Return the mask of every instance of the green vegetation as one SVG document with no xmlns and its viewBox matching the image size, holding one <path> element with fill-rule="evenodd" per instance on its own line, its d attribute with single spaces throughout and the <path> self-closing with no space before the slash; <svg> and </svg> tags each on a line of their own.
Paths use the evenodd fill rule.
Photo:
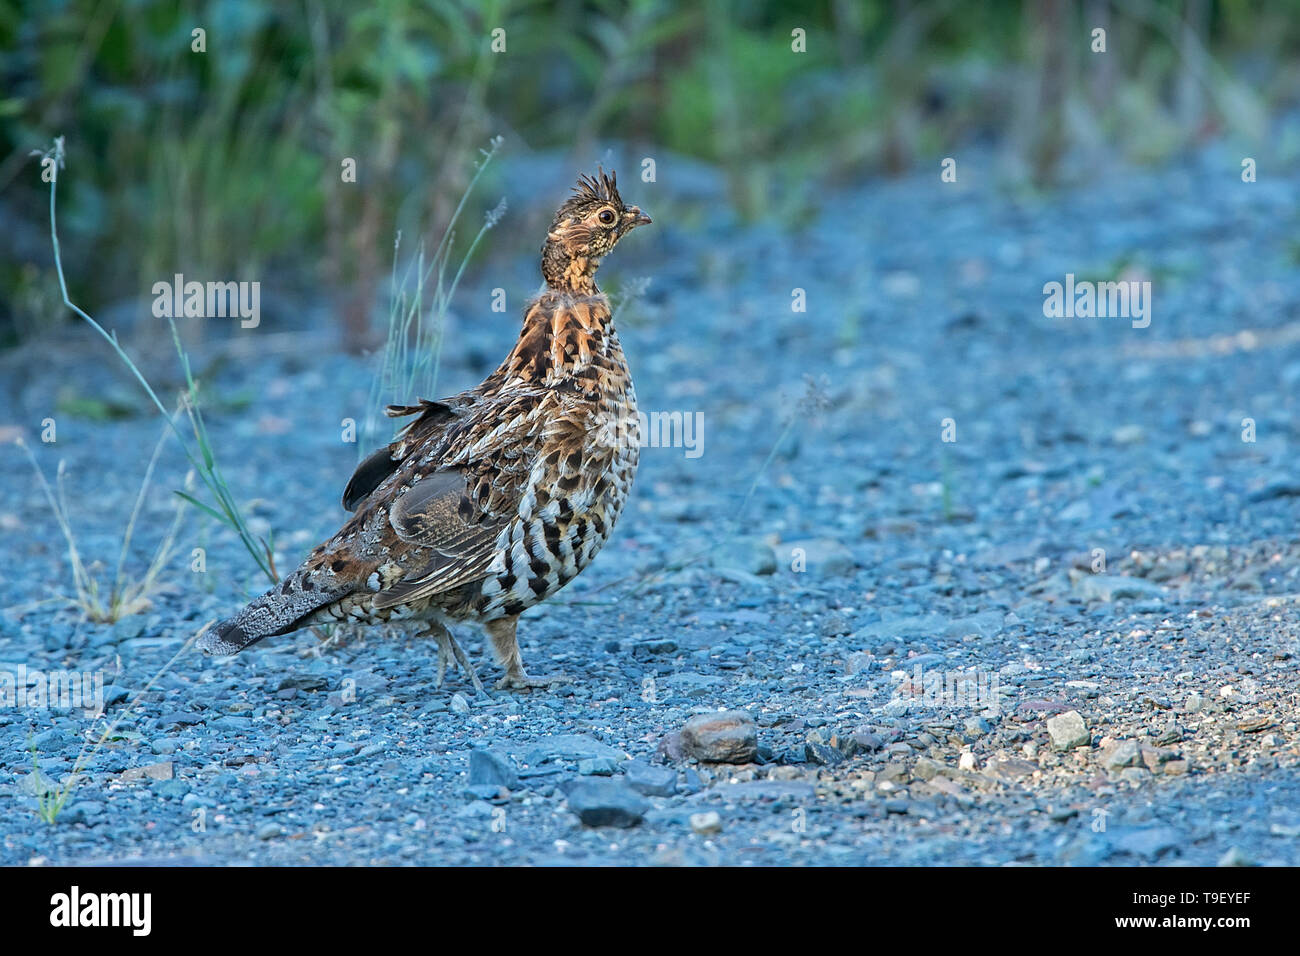
<svg viewBox="0 0 1300 956">
<path fill-rule="evenodd" d="M 358 437 L 358 457 L 364 457 L 375 445 L 388 441 L 391 436 L 380 432 L 380 407 L 387 404 L 406 404 L 418 397 L 437 397 L 443 337 L 448 309 L 469 261 L 487 232 L 499 222 L 505 211 L 504 199 L 488 213 L 462 256 L 454 274 L 449 276 L 456 225 L 474 188 L 503 143 L 500 137 L 495 137 L 483 154 L 432 256 L 427 260 L 423 242 L 398 279 L 401 233 L 397 233 L 390 284 L 389 309 L 381 363 L 375 377 L 367 407 L 369 413 Z"/>
<path fill-rule="evenodd" d="M 77 261 L 97 264 L 76 276 L 73 297 L 95 311 L 176 272 L 238 280 L 276 277 L 278 289 L 331 302 L 344 340 L 352 348 L 373 347 L 390 240 L 401 230 L 408 250 L 434 247 L 459 205 L 481 144 L 504 132 L 508 151 L 563 150 L 584 166 L 615 140 L 658 160 L 660 178 L 672 175 L 672 155 L 698 158 L 726 171 L 735 208 L 743 217 L 773 216 L 796 226 L 827 183 L 929 164 L 971 142 L 996 143 L 1009 170 L 1040 186 L 1089 167 L 1089 151 L 1101 143 L 1134 161 L 1162 161 L 1211 136 L 1228 135 L 1251 153 L 1296 153 L 1295 135 L 1268 127 L 1268 117 L 1296 104 L 1300 87 L 1300 21 L 1294 4 L 1247 0 L 1038 0 L 1018 4 L 992 0 L 832 0 L 796 9 L 777 1 L 580 0 L 559 6 L 534 0 L 375 0 L 371 3 L 125 0 L 0 0 L 0 212 L 16 227 L 0 239 L 0 288 L 14 290 L 0 316 L 0 344 L 66 319 L 48 304 L 50 262 L 36 232 L 44 184 L 28 154 L 63 133 L 81 175 L 65 197 Z M 476 219 L 505 189 L 481 189 L 465 213 Z M 1105 55 L 1091 52 L 1091 31 L 1101 25 L 1107 32 Z M 344 160 L 356 160 L 357 182 L 343 182 Z M 505 51 L 492 51 L 495 29 L 504 29 Z M 204 29 L 204 52 L 195 52 L 195 29 Z M 791 50 L 800 29 L 807 52 Z"/>
<path fill-rule="evenodd" d="M 160 539 L 143 575 L 133 576 L 128 573 L 127 560 L 136 525 L 168 432 L 165 427 L 148 464 L 133 508 L 124 531 L 112 583 L 106 588 L 83 560 L 77 545 L 65 491 L 65 468 L 63 462 L 59 463 L 54 487 L 50 486 L 29 447 L 20 438 L 18 444 L 27 455 L 65 541 L 73 580 L 73 593 L 61 597 L 81 611 L 87 620 L 110 624 L 123 617 L 140 612 L 150 605 L 150 596 L 159 586 L 161 575 L 173 552 L 182 517 L 182 506 L 179 502 L 170 526 Z"/>
<path fill-rule="evenodd" d="M 182 345 L 174 320 L 168 318 L 172 338 L 187 384 L 179 399 L 195 438 L 193 447 L 144 375 L 119 342 L 115 331 L 110 332 L 70 299 L 62 261 L 57 219 L 57 189 L 60 171 L 64 166 L 64 140 L 59 136 L 50 149 L 40 154 L 51 170 L 48 213 L 54 268 L 64 305 L 104 339 L 133 376 L 180 444 L 191 466 L 206 487 L 212 504 L 204 503 L 187 491 L 175 490 L 176 495 L 237 533 L 241 542 L 272 584 L 280 579 L 274 563 L 274 543 L 254 536 L 219 466 L 201 410 L 198 387 L 192 373 L 189 356 Z M 165 540 L 144 579 L 125 593 L 121 590 L 123 565 L 129 546 L 131 534 L 161 446 L 160 442 L 148 469 L 125 536 L 118 564 L 118 574 L 107 606 L 99 600 L 97 583 L 86 571 L 77 552 L 60 481 L 58 495 L 52 493 L 33 456 L 32 462 L 69 546 L 78 603 L 92 620 L 116 620 L 119 615 L 133 613 L 146 606 L 145 599 L 166 559 L 176 527 Z M 130 601 L 123 598 L 123 593 L 131 595 Z"/>
</svg>

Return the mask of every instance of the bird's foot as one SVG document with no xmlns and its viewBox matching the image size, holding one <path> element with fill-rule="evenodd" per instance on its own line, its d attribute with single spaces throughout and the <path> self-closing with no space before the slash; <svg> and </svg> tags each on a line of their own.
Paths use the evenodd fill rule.
<svg viewBox="0 0 1300 956">
<path fill-rule="evenodd" d="M 549 689 L 562 683 L 572 682 L 570 678 L 563 673 L 544 677 L 530 677 L 521 668 L 508 673 L 495 683 L 494 688 L 499 690 L 512 689 L 518 690 L 529 689 Z"/>
<path fill-rule="evenodd" d="M 483 686 L 467 656 L 450 632 L 444 629 L 441 633 L 435 634 L 438 645 L 438 662 L 435 688 L 442 688 L 446 671 L 449 665 L 457 667 L 470 678 L 477 694 L 486 695 Z"/>
</svg>

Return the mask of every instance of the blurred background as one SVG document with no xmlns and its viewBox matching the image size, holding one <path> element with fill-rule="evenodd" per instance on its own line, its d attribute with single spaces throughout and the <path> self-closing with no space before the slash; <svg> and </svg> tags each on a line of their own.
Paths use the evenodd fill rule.
<svg viewBox="0 0 1300 956">
<path fill-rule="evenodd" d="M 61 231 L 72 299 L 128 334 L 152 283 L 177 272 L 204 278 L 274 279 L 268 321 L 291 321 L 297 305 L 319 304 L 348 350 L 363 350 L 379 339 L 397 230 L 407 251 L 441 237 L 491 137 L 503 136 L 502 156 L 467 200 L 466 221 L 476 222 L 505 195 L 524 217 L 476 248 L 470 274 L 493 256 L 529 254 L 563 183 L 620 147 L 625 182 L 636 177 L 642 156 L 679 171 L 705 167 L 723 176 L 730 208 L 709 208 L 708 217 L 767 222 L 792 233 L 811 221 L 823 194 L 848 182 L 901 175 L 972 144 L 991 149 L 1006 184 L 1031 191 L 1085 180 L 1114 163 L 1161 163 L 1210 138 L 1233 143 L 1241 154 L 1290 163 L 1300 154 L 1300 3 L 1244 0 L 1034 0 L 829 0 L 809 4 L 578 0 L 557 3 L 378 0 L 369 3 L 130 0 L 3 0 L 0 14 L 0 347 L 54 333 L 74 319 L 58 300 L 48 234 L 48 190 L 30 153 L 65 135 L 69 170 L 60 181 Z M 1094 59 L 1089 36 L 1104 28 L 1108 55 Z M 672 212 L 679 226 L 705 214 L 687 203 Z M 357 184 L 341 183 L 340 161 L 357 160 Z M 531 219 L 527 200 L 540 181 L 548 187 Z M 206 53 L 192 52 L 194 28 L 205 30 Z M 802 30 L 806 52 L 792 52 L 794 30 Z"/>
</svg>

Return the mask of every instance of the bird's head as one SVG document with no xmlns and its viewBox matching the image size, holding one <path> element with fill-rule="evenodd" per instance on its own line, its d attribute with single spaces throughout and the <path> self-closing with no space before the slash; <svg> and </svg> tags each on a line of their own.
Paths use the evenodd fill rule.
<svg viewBox="0 0 1300 956">
<path fill-rule="evenodd" d="M 581 175 L 571 197 L 562 204 L 556 214 L 542 250 L 542 272 L 551 288 L 588 294 L 595 292 L 594 275 L 601 259 L 611 251 L 622 237 L 638 226 L 648 224 L 652 221 L 639 207 L 626 205 L 618 192 L 615 174 L 598 170 L 596 177 Z"/>
</svg>

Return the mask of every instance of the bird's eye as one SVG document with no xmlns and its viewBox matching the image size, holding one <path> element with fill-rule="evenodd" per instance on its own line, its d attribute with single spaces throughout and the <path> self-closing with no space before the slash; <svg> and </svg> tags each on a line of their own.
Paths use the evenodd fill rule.
<svg viewBox="0 0 1300 956">
<path fill-rule="evenodd" d="M 616 220 L 616 216 L 612 209 L 604 209 L 599 214 L 598 218 L 601 223 L 607 225 L 612 225 Z"/>
</svg>

